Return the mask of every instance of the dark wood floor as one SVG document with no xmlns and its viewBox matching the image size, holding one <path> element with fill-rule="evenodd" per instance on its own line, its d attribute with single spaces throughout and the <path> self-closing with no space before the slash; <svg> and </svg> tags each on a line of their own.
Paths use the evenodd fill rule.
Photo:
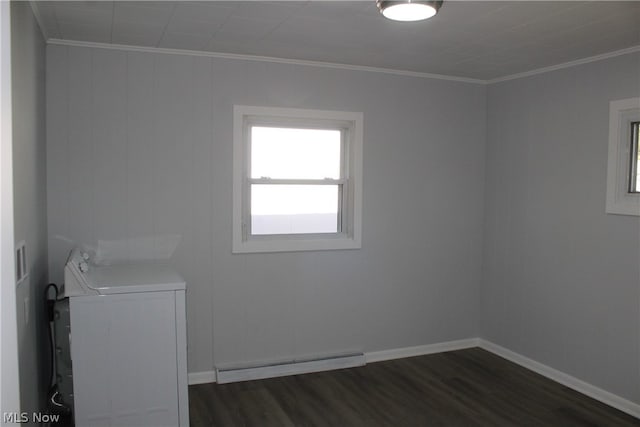
<svg viewBox="0 0 640 427">
<path fill-rule="evenodd" d="M 475 348 L 471 349 L 369 364 L 364 367 L 263 380 L 221 385 L 209 384 L 190 386 L 189 390 L 191 427 L 208 426 L 364 426 L 462 426 L 546 426 L 572 427 L 583 426 L 640 426 L 640 420 L 634 418 L 483 350 Z"/>
</svg>

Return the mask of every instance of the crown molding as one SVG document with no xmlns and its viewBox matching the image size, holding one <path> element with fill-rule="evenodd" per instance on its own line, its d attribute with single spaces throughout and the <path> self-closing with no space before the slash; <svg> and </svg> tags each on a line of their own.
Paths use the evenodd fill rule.
<svg viewBox="0 0 640 427">
<path fill-rule="evenodd" d="M 45 22 L 44 21 L 41 15 L 39 7 L 36 1 L 30 1 L 28 2 L 31 8 L 33 14 L 39 27 L 43 37 L 45 41 L 48 41 L 49 37 L 45 26 L 43 22 Z"/>
<path fill-rule="evenodd" d="M 532 70 L 525 72 L 509 75 L 484 81 L 486 84 L 493 84 L 511 80 L 523 78 L 535 75 L 572 67 L 615 57 L 633 53 L 640 52 L 640 45 L 623 49 L 607 53 L 584 58 L 555 65 Z"/>
<path fill-rule="evenodd" d="M 249 61 L 266 62 L 295 65 L 326 68 L 345 70 L 388 74 L 409 77 L 444 80 L 467 83 L 478 84 L 486 84 L 485 80 L 445 75 L 427 73 L 376 67 L 335 63 L 264 56 L 215 52 L 200 51 L 152 47 L 145 47 L 129 45 L 101 43 L 58 39 L 52 38 L 47 40 L 47 44 L 57 45 L 131 51 L 153 53 L 208 57 Z"/>
<path fill-rule="evenodd" d="M 41 23 L 35 2 L 31 2 L 34 13 L 48 44 L 56 45 L 142 52 L 206 57 L 285 64 L 356 71 L 378 73 L 419 78 L 443 80 L 467 83 L 489 85 L 532 76 L 624 55 L 640 52 L 640 45 L 550 66 L 487 80 L 411 71 L 367 66 L 325 62 L 253 55 L 189 50 L 116 44 L 47 38 L 44 28 Z"/>
</svg>

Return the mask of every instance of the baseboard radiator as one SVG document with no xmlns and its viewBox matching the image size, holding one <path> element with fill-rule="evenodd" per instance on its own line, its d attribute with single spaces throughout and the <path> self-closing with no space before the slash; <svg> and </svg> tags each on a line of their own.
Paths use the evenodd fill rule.
<svg viewBox="0 0 640 427">
<path fill-rule="evenodd" d="M 305 359 L 297 359 L 286 361 L 247 366 L 224 366 L 216 367 L 216 377 L 219 384 L 242 381 L 254 380 L 300 374 L 363 366 L 367 363 L 363 352 L 353 353 L 327 356 Z"/>
</svg>

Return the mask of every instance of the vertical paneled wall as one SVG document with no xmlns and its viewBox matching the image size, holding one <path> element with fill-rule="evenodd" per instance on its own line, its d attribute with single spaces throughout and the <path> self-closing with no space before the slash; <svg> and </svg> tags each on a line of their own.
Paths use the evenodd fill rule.
<svg viewBox="0 0 640 427">
<path fill-rule="evenodd" d="M 52 280 L 61 281 L 64 261 L 73 244 L 95 245 L 98 241 L 152 237 L 160 248 L 163 235 L 182 236 L 171 262 L 188 280 L 188 304 L 189 372 L 210 371 L 215 364 L 263 361 L 352 350 L 370 351 L 427 344 L 477 336 L 484 184 L 485 89 L 484 85 L 273 63 L 52 45 L 48 46 L 48 164 L 50 269 Z M 363 248 L 359 250 L 294 253 L 231 254 L 232 120 L 233 104 L 352 111 L 364 112 L 364 189 Z"/>
<path fill-rule="evenodd" d="M 211 339 L 211 295 L 212 273 L 209 267 L 212 261 L 211 203 L 212 121 L 211 60 L 202 58 L 164 55 L 134 54 L 113 50 L 98 50 L 49 46 L 48 101 L 49 162 L 48 175 L 51 190 L 49 201 L 51 232 L 50 236 L 52 280 L 63 282 L 62 267 L 73 244 L 95 246 L 99 241 L 156 238 L 161 246 L 164 235 L 180 235 L 180 241 L 172 260 L 189 284 L 189 332 L 190 354 L 197 352 L 203 360 L 212 360 Z M 200 339 L 196 334 L 204 329 L 209 332 Z"/>
<path fill-rule="evenodd" d="M 640 57 L 638 53 L 492 85 L 488 89 L 487 181 L 484 281 L 482 291 L 482 331 L 486 339 L 635 402 L 640 402 L 640 222 L 639 217 L 605 214 L 610 100 L 640 96 Z"/>
</svg>

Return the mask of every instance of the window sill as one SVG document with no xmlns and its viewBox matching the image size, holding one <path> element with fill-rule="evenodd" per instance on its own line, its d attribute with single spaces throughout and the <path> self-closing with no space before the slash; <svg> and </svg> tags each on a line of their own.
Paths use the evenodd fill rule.
<svg viewBox="0 0 640 427">
<path fill-rule="evenodd" d="M 336 237 L 338 238 L 315 239 L 261 239 L 233 242 L 232 253 L 254 253 L 277 252 L 318 251 L 329 250 L 338 250 L 361 249 L 361 243 L 359 239 L 344 237 Z"/>
<path fill-rule="evenodd" d="M 607 201 L 607 205 L 606 212 L 608 214 L 625 215 L 634 216 L 640 216 L 640 194 L 630 194 L 628 193 L 626 194 Z"/>
</svg>

